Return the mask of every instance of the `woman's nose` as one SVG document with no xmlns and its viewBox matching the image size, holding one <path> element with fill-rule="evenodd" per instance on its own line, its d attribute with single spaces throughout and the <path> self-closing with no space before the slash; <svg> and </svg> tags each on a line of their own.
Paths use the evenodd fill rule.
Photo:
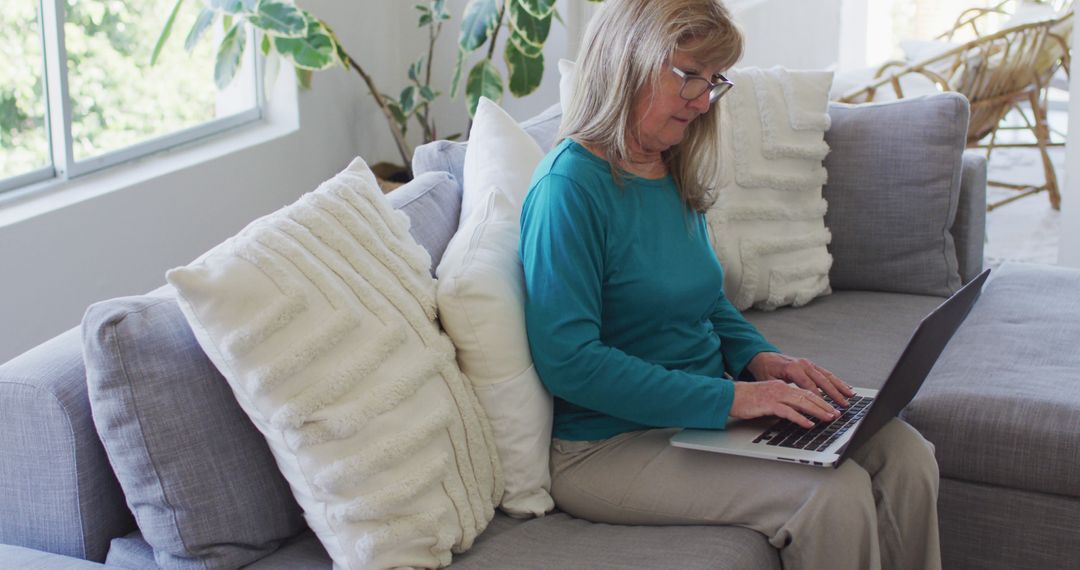
<svg viewBox="0 0 1080 570">
<path fill-rule="evenodd" d="M 711 105 L 710 98 L 710 90 L 705 90 L 702 94 L 695 98 L 688 101 L 688 106 L 698 111 L 703 114 L 708 111 Z"/>
</svg>

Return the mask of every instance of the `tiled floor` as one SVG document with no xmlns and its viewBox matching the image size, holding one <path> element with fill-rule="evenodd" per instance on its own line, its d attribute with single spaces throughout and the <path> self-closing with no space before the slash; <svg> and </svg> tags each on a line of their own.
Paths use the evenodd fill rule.
<svg viewBox="0 0 1080 570">
<path fill-rule="evenodd" d="M 1004 261 L 1020 261 L 1053 264 L 1057 263 L 1061 213 L 1052 209 L 1045 193 L 1040 193 L 997 208 L 987 214 L 987 241 L 985 245 L 986 265 L 993 267 Z M 1011 182 L 1041 181 L 1044 176 L 1038 149 L 998 149 L 992 154 L 988 167 L 988 178 Z M 1064 184 L 1064 147 L 1055 147 L 1050 150 L 1051 158 L 1055 165 L 1059 186 Z M 1051 123 L 1065 133 L 1067 118 L 1064 111 L 1051 113 Z M 1011 191 L 990 187 L 987 194 L 991 201 L 1011 195 Z"/>
</svg>

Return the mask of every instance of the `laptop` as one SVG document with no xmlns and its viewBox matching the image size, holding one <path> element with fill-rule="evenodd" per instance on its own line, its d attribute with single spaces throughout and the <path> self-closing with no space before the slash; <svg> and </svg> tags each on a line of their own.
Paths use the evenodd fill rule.
<svg viewBox="0 0 1080 570">
<path fill-rule="evenodd" d="M 770 416 L 748 420 L 730 420 L 725 430 L 683 429 L 670 439 L 671 445 L 684 448 L 825 467 L 838 467 L 909 403 L 919 389 L 940 355 L 975 303 L 989 274 L 988 268 L 955 293 L 920 322 L 880 390 L 857 388 L 846 409 L 832 403 L 843 414 L 831 423 L 811 418 L 817 424 L 809 430 L 787 420 Z"/>
</svg>

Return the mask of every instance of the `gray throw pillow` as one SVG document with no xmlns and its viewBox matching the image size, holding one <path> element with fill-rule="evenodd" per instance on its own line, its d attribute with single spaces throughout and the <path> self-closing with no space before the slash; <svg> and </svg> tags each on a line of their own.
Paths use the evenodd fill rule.
<svg viewBox="0 0 1080 570">
<path fill-rule="evenodd" d="M 153 547 L 155 561 L 161 568 L 206 570 L 246 565 L 274 551 L 281 542 L 306 528 L 301 512 L 264 439 L 238 405 L 227 383 L 201 350 L 174 299 L 144 296 L 115 299 L 90 306 L 84 318 L 82 327 L 89 396 L 94 423 L 144 539 Z"/>
<path fill-rule="evenodd" d="M 431 256 L 430 272 L 433 276 L 449 241 L 457 229 L 461 207 L 462 187 L 447 171 L 432 171 L 417 174 L 414 179 L 390 192 L 387 197 L 393 207 L 405 213 L 410 219 L 410 234 Z"/>
<path fill-rule="evenodd" d="M 831 126 L 824 137 L 831 150 L 824 162 L 829 178 L 822 192 L 829 205 L 824 221 L 833 235 L 829 249 L 834 261 L 829 276 L 832 289 L 852 289 L 948 296 L 961 286 L 955 243 L 950 231 L 956 218 L 969 111 L 967 99 L 952 92 L 875 104 L 857 105 L 832 104 L 830 108 Z"/>
</svg>

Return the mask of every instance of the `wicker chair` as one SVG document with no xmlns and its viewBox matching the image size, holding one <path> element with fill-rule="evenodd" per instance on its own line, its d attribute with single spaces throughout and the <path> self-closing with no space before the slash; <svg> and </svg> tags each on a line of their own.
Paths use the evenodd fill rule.
<svg viewBox="0 0 1080 570">
<path fill-rule="evenodd" d="M 918 76 L 938 90 L 959 92 L 967 97 L 971 105 L 971 115 L 967 139 L 969 148 L 987 148 L 988 155 L 995 148 L 1027 146 L 1039 148 L 1045 177 L 1042 185 L 1005 183 L 991 180 L 988 184 L 1017 191 L 1010 197 L 988 205 L 990 209 L 1045 190 L 1054 209 L 1060 209 L 1060 195 L 1056 176 L 1047 148 L 1059 144 L 1052 141 L 1046 115 L 1046 87 L 1054 74 L 1060 69 L 1068 70 L 1072 15 L 1070 10 L 1059 18 L 1023 24 L 988 34 L 918 62 L 888 62 L 878 69 L 874 81 L 841 95 L 839 101 L 853 103 L 874 101 L 880 90 L 889 90 L 897 99 L 905 96 L 903 83 L 909 84 L 913 76 Z M 1004 117 L 1011 111 L 1019 112 L 1026 124 L 1023 128 L 1034 133 L 1035 143 L 1002 144 L 995 142 Z M 1032 113 L 1030 118 L 1023 112 L 1025 107 Z"/>
</svg>

